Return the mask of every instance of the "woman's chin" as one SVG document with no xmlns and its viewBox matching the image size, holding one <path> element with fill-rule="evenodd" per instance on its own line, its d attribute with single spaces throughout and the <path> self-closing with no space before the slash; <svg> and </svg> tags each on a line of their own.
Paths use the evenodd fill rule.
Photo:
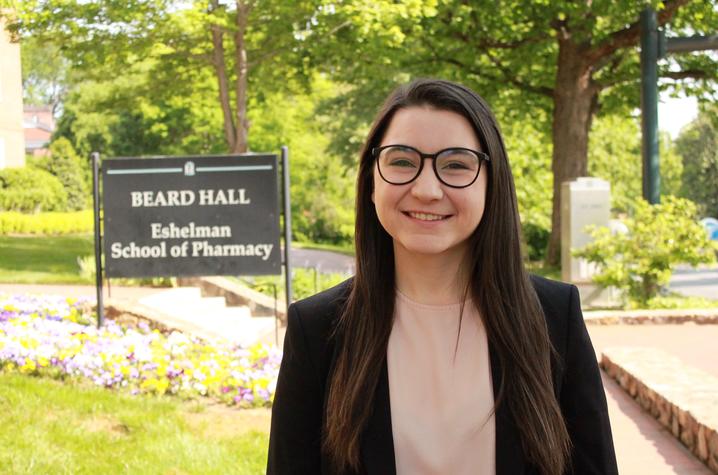
<svg viewBox="0 0 718 475">
<path fill-rule="evenodd" d="M 444 256 L 453 249 L 440 241 L 436 239 L 431 240 L 411 240 L 399 243 L 395 243 L 395 252 L 399 252 L 409 256 L 420 257 L 424 258 Z"/>
</svg>

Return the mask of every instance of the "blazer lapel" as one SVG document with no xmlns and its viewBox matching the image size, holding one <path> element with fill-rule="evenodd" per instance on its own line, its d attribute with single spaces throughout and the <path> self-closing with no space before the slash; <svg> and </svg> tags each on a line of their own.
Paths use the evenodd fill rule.
<svg viewBox="0 0 718 475">
<path fill-rule="evenodd" d="M 496 475 L 512 475 L 523 474 L 525 470 L 524 458 L 519 433 L 509 410 L 505 397 L 495 414 L 495 421 L 496 445 L 495 449 Z M 489 344 L 489 350 L 494 400 L 496 401 L 498 397 L 499 389 L 501 385 L 501 365 L 497 354 L 491 344 Z"/>
<path fill-rule="evenodd" d="M 361 446 L 362 463 L 368 475 L 396 475 L 392 428 L 387 363 L 385 358 L 375 393 L 374 408 L 362 437 Z"/>
</svg>

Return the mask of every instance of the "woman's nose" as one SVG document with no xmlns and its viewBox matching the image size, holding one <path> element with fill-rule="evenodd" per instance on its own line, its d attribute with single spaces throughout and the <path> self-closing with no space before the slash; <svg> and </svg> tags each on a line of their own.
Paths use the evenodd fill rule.
<svg viewBox="0 0 718 475">
<path fill-rule="evenodd" d="M 422 170 L 418 177 L 412 182 L 412 187 L 411 191 L 412 195 L 418 199 L 425 200 L 435 200 L 440 199 L 443 195 L 443 190 L 439 181 L 434 171 L 431 159 L 427 158 L 424 160 L 429 160 L 429 164 L 425 162 Z"/>
</svg>

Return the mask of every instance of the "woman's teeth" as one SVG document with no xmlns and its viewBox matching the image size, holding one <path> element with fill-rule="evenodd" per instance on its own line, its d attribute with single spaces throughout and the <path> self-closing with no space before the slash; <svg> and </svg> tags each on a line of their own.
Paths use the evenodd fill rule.
<svg viewBox="0 0 718 475">
<path fill-rule="evenodd" d="M 440 220 L 445 218 L 445 216 L 433 214 L 409 212 L 408 214 L 413 218 L 426 221 L 433 221 Z"/>
</svg>

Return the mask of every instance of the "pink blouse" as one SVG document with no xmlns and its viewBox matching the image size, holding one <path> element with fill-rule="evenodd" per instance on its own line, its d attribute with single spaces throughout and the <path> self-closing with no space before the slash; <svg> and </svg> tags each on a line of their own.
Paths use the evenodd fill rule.
<svg viewBox="0 0 718 475">
<path fill-rule="evenodd" d="M 452 474 L 495 475 L 495 422 L 493 414 L 489 417 L 494 402 L 486 332 L 475 307 L 469 300 L 465 306 L 457 348 L 460 304 L 436 306 L 417 303 L 397 291 L 394 325 L 389 340 L 387 358 L 392 426 L 397 475 Z"/>
</svg>

